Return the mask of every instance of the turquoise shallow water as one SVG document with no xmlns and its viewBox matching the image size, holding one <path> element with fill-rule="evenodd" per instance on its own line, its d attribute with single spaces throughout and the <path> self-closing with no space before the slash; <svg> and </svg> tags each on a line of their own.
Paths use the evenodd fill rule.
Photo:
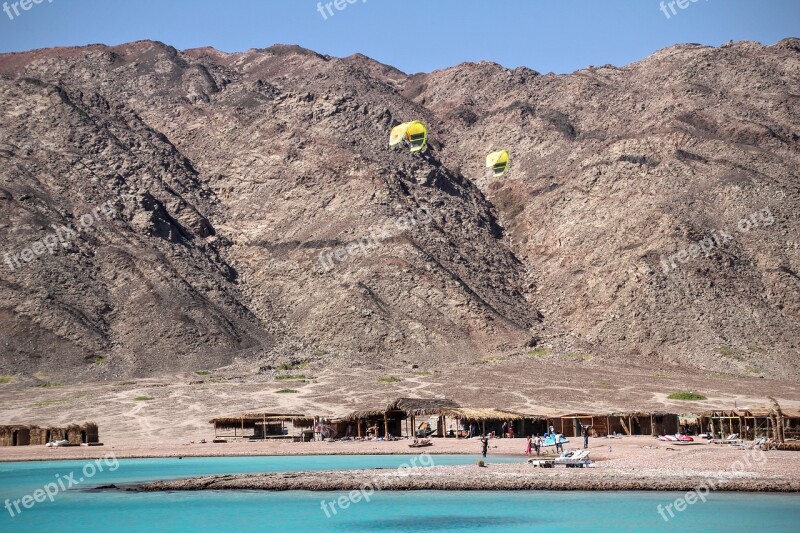
<svg viewBox="0 0 800 533">
<path fill-rule="evenodd" d="M 339 499 L 344 493 L 225 491 L 144 494 L 130 493 L 93 493 L 72 489 L 58 494 L 12 518 L 6 509 L 0 509 L 0 531 L 94 532 L 273 531 L 379 531 L 383 532 L 464 531 L 672 531 L 741 531 L 800 532 L 800 495 L 718 493 L 709 495 L 707 502 L 693 504 L 666 523 L 657 512 L 657 506 L 669 504 L 682 494 L 642 492 L 380 492 L 345 509 L 338 507 L 336 514 L 322 512 L 321 502 Z M 80 486 L 171 478 L 214 473 L 339 469 L 374 467 L 395 468 L 412 457 L 370 456 L 320 456 L 310 457 L 212 458 L 120 460 L 115 472 L 104 471 L 95 475 Z M 83 474 L 84 461 L 0 463 L 0 499 L 17 499 L 52 481 L 75 472 L 75 481 Z M 475 461 L 473 456 L 434 456 L 436 464 L 461 464 Z"/>
</svg>

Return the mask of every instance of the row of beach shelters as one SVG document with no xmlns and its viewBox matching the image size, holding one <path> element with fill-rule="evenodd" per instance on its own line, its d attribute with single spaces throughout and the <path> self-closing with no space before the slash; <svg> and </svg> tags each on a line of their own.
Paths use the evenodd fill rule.
<svg viewBox="0 0 800 533">
<path fill-rule="evenodd" d="M 63 427 L 40 427 L 36 425 L 0 425 L 0 446 L 14 446 L 43 445 L 56 441 L 68 441 L 68 445 L 99 445 L 99 433 L 97 424 L 90 422 L 82 424 L 73 424 Z"/>
<path fill-rule="evenodd" d="M 737 434 L 744 439 L 754 439 L 762 437 L 777 439 L 779 430 L 783 429 L 783 438 L 800 437 L 800 409 L 782 409 L 779 414 L 775 409 L 764 408 L 722 410 L 712 410 L 699 415 L 696 420 L 698 430 L 702 433 L 709 433 L 715 436 Z"/>
<path fill-rule="evenodd" d="M 312 439 L 315 421 L 313 417 L 297 413 L 245 412 L 243 413 L 214 418 L 209 421 L 214 427 L 214 439 L 233 439 L 264 440 L 283 439 L 299 441 Z"/>
<path fill-rule="evenodd" d="M 400 398 L 386 405 L 359 409 L 332 423 L 332 434 L 338 437 L 384 437 L 388 435 L 399 437 L 428 434 L 435 437 L 463 437 L 494 433 L 500 435 L 505 424 L 513 428 L 515 436 L 544 435 L 551 428 L 567 437 L 579 437 L 583 426 L 591 426 L 590 435 L 595 436 L 605 436 L 613 433 L 628 435 L 661 435 L 679 433 L 679 415 L 665 412 L 623 412 L 606 414 L 573 413 L 561 415 L 531 414 L 499 409 L 462 407 L 452 400 L 444 399 L 430 399 Z"/>
<path fill-rule="evenodd" d="M 398 398 L 387 405 L 364 408 L 354 411 L 333 423 L 335 437 L 384 437 L 388 435 L 395 437 L 429 436 L 434 437 L 466 437 L 492 433 L 501 434 L 504 422 L 514 427 L 517 435 L 544 433 L 547 428 L 547 417 L 527 414 L 506 410 L 487 408 L 463 407 L 450 399 Z"/>
<path fill-rule="evenodd" d="M 582 433 L 582 427 L 591 426 L 590 434 L 595 437 L 606 436 L 610 434 L 618 434 L 636 436 L 652 436 L 676 434 L 679 430 L 679 415 L 671 413 L 659 412 L 617 412 L 609 414 L 602 414 L 572 413 L 548 418 L 548 427 L 552 426 L 556 432 L 568 437 L 579 437 Z"/>
</svg>

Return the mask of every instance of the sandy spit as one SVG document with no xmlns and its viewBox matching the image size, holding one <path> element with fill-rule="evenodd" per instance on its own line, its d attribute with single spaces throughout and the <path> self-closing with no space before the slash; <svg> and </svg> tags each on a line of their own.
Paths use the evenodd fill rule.
<svg viewBox="0 0 800 533">
<path fill-rule="evenodd" d="M 656 471 L 620 472 L 602 468 L 574 469 L 539 469 L 526 464 L 490 464 L 483 468 L 473 465 L 432 467 L 410 471 L 384 469 L 207 476 L 173 481 L 160 481 L 126 488 L 127 490 L 150 491 L 236 490 L 264 490 L 277 491 L 298 490 L 321 491 L 345 491 L 358 490 L 368 487 L 383 490 L 605 490 L 690 491 L 708 482 L 725 491 L 772 492 L 800 492 L 800 478 L 785 476 L 755 476 L 722 472 L 703 474 L 666 473 Z"/>
</svg>

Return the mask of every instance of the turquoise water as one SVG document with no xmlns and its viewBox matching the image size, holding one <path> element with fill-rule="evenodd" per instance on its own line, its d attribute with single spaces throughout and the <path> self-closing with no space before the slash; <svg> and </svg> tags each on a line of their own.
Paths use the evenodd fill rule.
<svg viewBox="0 0 800 533">
<path fill-rule="evenodd" d="M 46 500 L 12 518 L 6 509 L 0 509 L 0 531 L 53 532 L 85 532 L 282 531 L 379 531 L 384 532 L 465 531 L 671 531 L 741 531 L 800 532 L 800 495 L 713 493 L 665 523 L 656 508 L 670 503 L 683 494 L 642 492 L 379 492 L 344 509 L 337 505 L 335 514 L 323 512 L 321 502 L 335 501 L 346 493 L 223 491 L 160 493 L 89 492 L 73 489 L 55 495 L 53 502 Z M 395 468 L 413 456 L 316 456 L 308 457 L 210 458 L 120 460 L 116 471 L 108 472 L 108 464 L 80 487 L 216 473 L 343 469 L 370 467 Z M 84 472 L 85 461 L 55 461 L 51 462 L 0 463 L 0 505 L 8 498 L 16 500 L 49 482 L 67 477 L 74 471 L 76 481 Z M 463 464 L 475 461 L 473 456 L 433 456 L 437 464 Z M 507 461 L 520 459 L 494 458 Z"/>
</svg>

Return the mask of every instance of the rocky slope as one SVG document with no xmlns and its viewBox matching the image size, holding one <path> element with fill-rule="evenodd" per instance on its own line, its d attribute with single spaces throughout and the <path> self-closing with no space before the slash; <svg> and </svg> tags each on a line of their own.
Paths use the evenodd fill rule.
<svg viewBox="0 0 800 533">
<path fill-rule="evenodd" d="M 727 372 L 797 377 L 800 310 L 800 254 L 798 250 L 800 41 L 791 39 L 770 47 L 745 42 L 724 47 L 676 46 L 626 68 L 601 67 L 559 77 L 479 62 L 413 77 L 359 55 L 339 60 L 289 45 L 228 55 L 212 49 L 178 50 L 157 42 L 42 50 L 0 56 L 0 244 L 5 255 L 0 270 L 0 371 L 7 373 L 62 372 L 78 380 L 198 369 L 242 361 L 316 360 L 329 364 L 475 362 L 489 353 L 522 353 L 535 344 L 546 344 L 557 358 L 625 361 L 657 367 L 673 364 Z M 425 159 L 385 148 L 391 125 L 416 117 L 431 128 L 432 149 Z M 513 161 L 508 177 L 492 181 L 483 174 L 483 156 L 497 147 L 511 150 Z"/>
</svg>

